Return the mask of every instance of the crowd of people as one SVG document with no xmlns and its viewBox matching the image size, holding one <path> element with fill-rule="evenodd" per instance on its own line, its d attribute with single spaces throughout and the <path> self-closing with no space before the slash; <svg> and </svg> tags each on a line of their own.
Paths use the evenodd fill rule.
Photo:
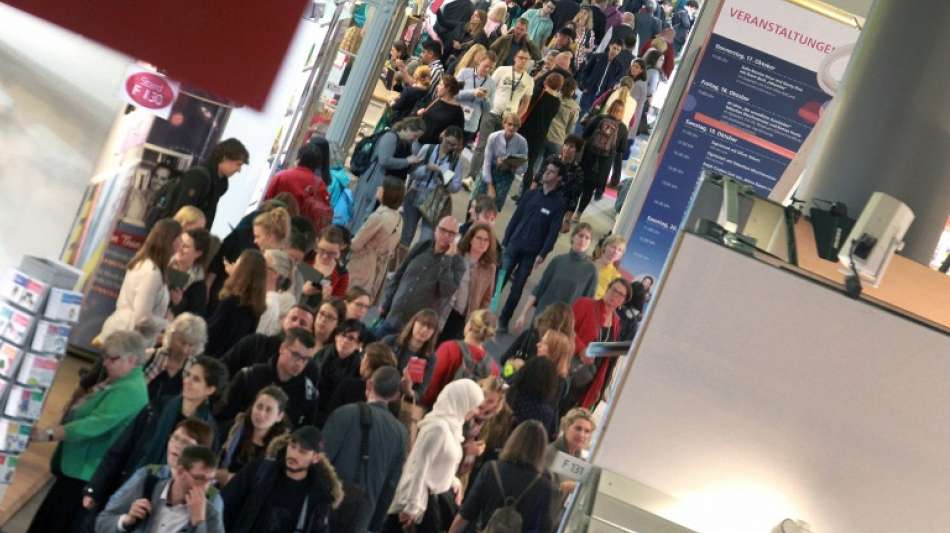
<svg viewBox="0 0 950 533">
<path fill-rule="evenodd" d="M 690 0 L 672 10 L 670 2 L 601 0 L 473 5 L 470 0 L 445 0 L 435 10 L 435 23 L 416 60 L 403 42 L 394 46 L 385 78 L 402 93 L 389 109 L 394 122 L 372 137 L 370 164 L 357 177 L 346 221 L 332 224 L 323 211 L 331 202 L 328 150 L 318 139 L 301 149 L 296 166 L 275 174 L 261 204 L 221 238 L 208 233 L 229 180 L 250 158 L 236 138 L 219 143 L 207 161 L 184 173 L 149 209 L 149 236 L 130 262 L 113 312 L 95 342 L 101 352 L 94 366 L 84 374 L 59 424 L 33 428 L 32 439 L 59 443 L 51 466 L 56 478 L 29 531 L 163 532 L 493 531 L 517 517 L 525 531 L 553 531 L 575 483 L 549 470 L 557 452 L 582 456 L 597 425 L 592 414 L 613 378 L 615 359 L 587 357 L 589 343 L 632 339 L 654 280 L 636 279 L 618 267 L 627 242 L 613 235 L 598 236 L 580 216 L 592 198 L 601 194 L 643 122 L 652 91 L 669 70 L 698 5 Z M 452 200 L 464 186 L 472 190 L 464 221 L 453 216 Z M 517 180 L 522 183 L 505 228 L 495 225 Z M 494 337 L 511 332 L 517 338 L 490 354 Z M 541 278 L 529 295 L 522 294 L 534 270 Z M 560 238 L 570 241 L 568 253 L 553 254 Z M 470 166 L 462 163 L 466 145 L 475 153 Z"/>
</svg>

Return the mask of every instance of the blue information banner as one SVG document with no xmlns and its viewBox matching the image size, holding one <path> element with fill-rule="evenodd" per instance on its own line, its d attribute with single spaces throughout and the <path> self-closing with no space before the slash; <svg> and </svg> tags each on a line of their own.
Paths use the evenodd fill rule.
<svg viewBox="0 0 950 533">
<path fill-rule="evenodd" d="M 638 217 L 622 265 L 637 278 L 659 275 L 668 256 L 693 194 L 705 169 L 731 176 L 752 186 L 757 194 L 767 197 L 814 126 L 831 96 L 819 86 L 815 63 L 835 49 L 833 45 L 806 36 L 793 41 L 786 28 L 754 17 L 747 12 L 728 5 L 740 2 L 727 2 L 720 18 L 738 28 L 734 33 L 762 33 L 779 47 L 789 48 L 808 60 L 793 62 L 794 55 L 781 58 L 762 50 L 765 46 L 753 47 L 715 32 L 709 38 L 670 134 L 660 154 L 656 172 Z M 841 37 L 845 42 L 857 34 L 848 27 Z"/>
</svg>

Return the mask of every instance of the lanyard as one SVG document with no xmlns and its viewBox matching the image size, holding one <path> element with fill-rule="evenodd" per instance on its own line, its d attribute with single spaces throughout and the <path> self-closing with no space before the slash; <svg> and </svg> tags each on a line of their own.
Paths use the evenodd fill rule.
<svg viewBox="0 0 950 533">
<path fill-rule="evenodd" d="M 509 96 L 509 104 L 513 99 L 513 97 L 517 89 L 520 85 L 524 77 L 525 73 L 523 71 L 517 82 L 515 82 L 514 75 L 514 71 L 512 68 L 512 77 L 511 75 L 512 85 L 511 92 Z"/>
</svg>

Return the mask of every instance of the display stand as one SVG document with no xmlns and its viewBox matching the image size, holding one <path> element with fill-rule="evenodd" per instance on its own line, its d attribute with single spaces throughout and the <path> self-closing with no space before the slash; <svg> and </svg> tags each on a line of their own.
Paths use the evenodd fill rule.
<svg viewBox="0 0 950 533">
<path fill-rule="evenodd" d="M 21 456 L 28 444 L 32 428 L 40 416 L 61 363 L 65 355 L 72 326 L 79 318 L 83 295 L 73 290 L 79 278 L 79 272 L 64 265 L 34 258 L 26 257 L 18 269 L 8 269 L 0 278 L 0 405 L 4 406 L 0 412 L 0 502 L 12 482 Z"/>
</svg>

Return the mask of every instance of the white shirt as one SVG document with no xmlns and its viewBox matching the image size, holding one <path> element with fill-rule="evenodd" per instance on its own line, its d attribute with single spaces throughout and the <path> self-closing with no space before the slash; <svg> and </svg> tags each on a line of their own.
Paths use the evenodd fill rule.
<svg viewBox="0 0 950 533">
<path fill-rule="evenodd" d="M 495 87 L 492 103 L 491 112 L 497 115 L 501 115 L 505 112 L 512 112 L 517 113 L 522 99 L 526 94 L 529 99 L 533 93 L 534 83 L 532 77 L 525 71 L 519 74 L 515 73 L 512 66 L 503 66 L 497 68 L 492 76 Z"/>
<path fill-rule="evenodd" d="M 157 508 L 153 509 L 147 520 L 148 525 L 147 530 L 150 533 L 176 533 L 190 525 L 190 514 L 187 506 L 184 502 L 178 505 L 168 506 L 167 502 L 172 481 L 168 480 L 160 495 L 160 499 Z M 122 524 L 122 520 L 125 515 L 119 517 L 118 526 L 118 531 L 127 531 Z"/>
</svg>

